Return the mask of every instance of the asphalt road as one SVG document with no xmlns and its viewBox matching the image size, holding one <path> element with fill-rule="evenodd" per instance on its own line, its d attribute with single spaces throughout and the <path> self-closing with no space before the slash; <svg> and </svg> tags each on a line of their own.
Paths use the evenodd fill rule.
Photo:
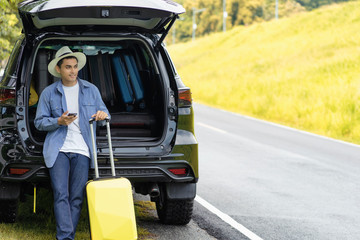
<svg viewBox="0 0 360 240">
<path fill-rule="evenodd" d="M 194 105 L 196 134 L 199 145 L 200 173 L 197 194 L 225 214 L 261 238 L 266 239 L 360 239 L 360 146 L 349 144 L 295 130 L 197 104 Z M 213 214 L 197 202 L 193 218 L 195 223 L 217 239 L 249 239 Z"/>
<path fill-rule="evenodd" d="M 201 240 L 208 239 L 274 239 L 278 240 L 305 239 L 323 240 L 334 239 L 360 239 L 360 147 L 355 145 L 296 130 L 194 103 L 196 136 L 199 143 L 200 176 L 192 221 L 186 226 L 165 226 L 159 223 L 154 209 L 149 211 L 149 216 L 140 224 L 154 234 L 153 239 L 164 240 L 173 239 L 180 240 L 197 239 Z M 203 205 L 203 200 L 210 204 L 213 209 Z M 231 220 L 234 227 L 230 226 Z M 219 215 L 227 221 L 222 220 Z"/>
</svg>

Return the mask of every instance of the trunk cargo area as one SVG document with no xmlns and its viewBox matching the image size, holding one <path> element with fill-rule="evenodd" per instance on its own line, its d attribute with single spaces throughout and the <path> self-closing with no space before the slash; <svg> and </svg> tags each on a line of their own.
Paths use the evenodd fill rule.
<svg viewBox="0 0 360 240">
<path fill-rule="evenodd" d="M 80 41 L 48 40 L 43 42 L 39 48 L 34 59 L 34 63 L 29 98 L 28 118 L 29 120 L 30 132 L 32 139 L 39 143 L 43 142 L 47 133 L 39 131 L 35 128 L 34 123 L 36 112 L 37 101 L 41 93 L 47 86 L 61 79 L 51 76 L 47 69 L 49 63 L 54 57 L 57 50 L 62 46 L 68 45 L 75 52 L 83 52 L 87 57 L 87 63 L 78 73 L 79 78 L 90 82 L 97 86 L 104 101 L 111 115 L 111 132 L 113 141 L 118 142 L 150 142 L 160 140 L 164 132 L 165 117 L 166 113 L 164 87 L 159 72 L 158 68 L 150 50 L 143 41 L 131 39 L 126 40 L 108 41 Z M 105 127 L 97 127 L 97 135 L 105 136 L 106 132 Z M 105 138 L 99 137 L 98 141 L 105 142 Z"/>
</svg>

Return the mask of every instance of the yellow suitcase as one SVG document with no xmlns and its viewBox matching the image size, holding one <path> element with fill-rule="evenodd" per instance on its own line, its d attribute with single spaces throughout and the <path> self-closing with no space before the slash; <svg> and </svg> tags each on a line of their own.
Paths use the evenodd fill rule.
<svg viewBox="0 0 360 240">
<path fill-rule="evenodd" d="M 125 178 L 115 178 L 115 170 L 112 149 L 109 123 L 109 119 L 106 119 L 107 130 L 111 167 L 113 178 L 102 179 L 99 176 L 96 151 L 95 147 L 93 125 L 93 119 L 91 119 L 90 124 L 94 153 L 95 176 L 96 176 L 95 180 L 90 180 L 87 184 L 86 188 L 89 214 L 91 238 L 93 240 L 130 240 L 137 239 L 137 232 L 131 182 Z"/>
</svg>

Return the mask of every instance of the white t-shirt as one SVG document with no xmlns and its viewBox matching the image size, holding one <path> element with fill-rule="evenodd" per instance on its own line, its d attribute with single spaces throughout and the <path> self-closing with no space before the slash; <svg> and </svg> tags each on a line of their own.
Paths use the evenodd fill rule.
<svg viewBox="0 0 360 240">
<path fill-rule="evenodd" d="M 68 127 L 66 138 L 64 143 L 60 151 L 63 152 L 67 152 L 78 153 L 90 157 L 89 149 L 84 140 L 79 126 L 79 99 L 78 101 L 79 93 L 79 85 L 77 82 L 75 86 L 69 87 L 62 85 L 65 95 L 68 113 L 77 113 L 78 118 L 71 123 Z"/>
</svg>

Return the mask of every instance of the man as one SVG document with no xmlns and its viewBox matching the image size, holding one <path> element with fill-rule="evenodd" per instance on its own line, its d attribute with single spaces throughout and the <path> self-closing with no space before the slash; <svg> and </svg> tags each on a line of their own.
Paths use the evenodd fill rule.
<svg viewBox="0 0 360 240">
<path fill-rule="evenodd" d="M 57 232 L 56 236 L 58 240 L 69 239 L 74 239 L 76 229 L 80 215 L 84 194 L 85 186 L 88 179 L 88 175 L 89 165 L 93 166 L 92 157 L 92 148 L 89 123 L 89 118 L 95 118 L 96 121 L 101 121 L 108 117 L 109 113 L 101 97 L 98 89 L 92 84 L 77 77 L 79 71 L 86 63 L 86 57 L 83 53 L 77 52 L 72 52 L 69 47 L 65 46 L 58 50 L 54 59 L 48 64 L 48 71 L 54 76 L 62 79 L 45 88 L 39 99 L 35 121 L 35 125 L 37 129 L 48 132 L 44 143 L 43 152 L 46 165 L 49 169 L 50 176 L 54 197 L 54 208 Z"/>
</svg>

